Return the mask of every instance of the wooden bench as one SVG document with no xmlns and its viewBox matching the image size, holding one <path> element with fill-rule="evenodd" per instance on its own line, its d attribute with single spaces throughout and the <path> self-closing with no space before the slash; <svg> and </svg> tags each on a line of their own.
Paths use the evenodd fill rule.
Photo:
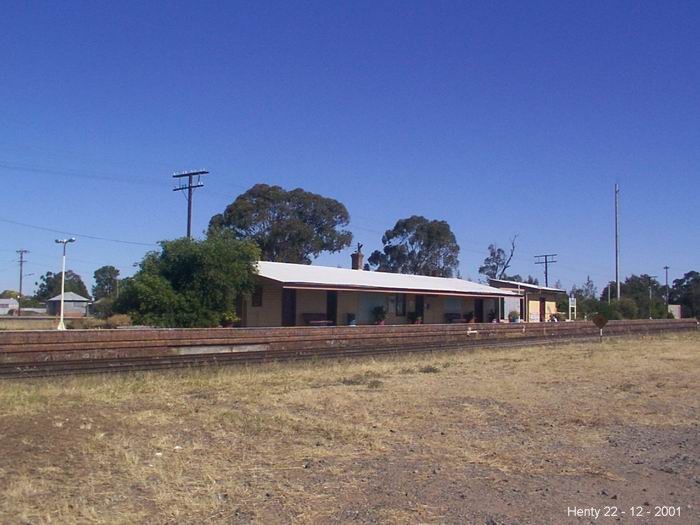
<svg viewBox="0 0 700 525">
<path fill-rule="evenodd" d="M 327 319 L 326 314 L 318 313 L 305 313 L 301 315 L 305 324 L 311 326 L 331 326 L 335 324 L 332 320 Z"/>
</svg>

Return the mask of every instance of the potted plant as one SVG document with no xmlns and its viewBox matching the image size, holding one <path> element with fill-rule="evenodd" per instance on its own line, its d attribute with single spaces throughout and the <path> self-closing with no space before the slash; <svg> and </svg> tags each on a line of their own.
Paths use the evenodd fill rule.
<svg viewBox="0 0 700 525">
<path fill-rule="evenodd" d="M 375 324 L 379 325 L 383 325 L 385 324 L 386 316 L 386 311 L 385 307 L 381 306 L 378 306 L 373 309 L 373 313 L 375 320 Z"/>
<path fill-rule="evenodd" d="M 515 310 L 513 310 L 508 313 L 508 318 L 510 323 L 515 323 L 519 322 L 520 318 L 519 312 Z"/>
<path fill-rule="evenodd" d="M 236 325 L 240 320 L 235 311 L 230 310 L 223 313 L 221 319 L 221 327 L 232 327 Z"/>
<path fill-rule="evenodd" d="M 422 317 L 417 314 L 417 312 L 410 312 L 407 314 L 407 318 L 410 324 L 422 324 Z"/>
</svg>

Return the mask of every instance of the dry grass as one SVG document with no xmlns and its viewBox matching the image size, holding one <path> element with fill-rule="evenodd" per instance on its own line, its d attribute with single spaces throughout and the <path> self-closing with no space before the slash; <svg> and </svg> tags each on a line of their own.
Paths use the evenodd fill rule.
<svg viewBox="0 0 700 525">
<path fill-rule="evenodd" d="M 501 493 L 504 477 L 525 481 L 534 479 L 555 485 L 569 479 L 616 483 L 630 479 L 631 474 L 611 458 L 607 448 L 611 435 L 627 436 L 629 432 L 698 428 L 699 338 L 695 334 L 651 339 L 617 340 L 604 343 L 465 353 L 440 353 L 376 360 L 306 363 L 0 383 L 0 523 L 312 523 L 356 521 L 365 522 L 447 522 L 481 516 L 481 510 L 459 509 L 460 500 L 472 504 L 476 496 L 463 493 L 466 486 L 483 487 L 483 498 Z M 525 523 L 533 516 L 516 502 L 510 513 Z"/>
</svg>

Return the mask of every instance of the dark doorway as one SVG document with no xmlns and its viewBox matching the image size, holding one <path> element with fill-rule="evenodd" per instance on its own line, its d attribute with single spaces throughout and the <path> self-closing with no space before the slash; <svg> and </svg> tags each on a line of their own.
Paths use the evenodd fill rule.
<svg viewBox="0 0 700 525">
<path fill-rule="evenodd" d="M 282 298 L 282 326 L 295 326 L 296 322 L 296 289 L 283 289 Z"/>
<path fill-rule="evenodd" d="M 540 318 L 540 322 L 542 322 L 546 321 L 545 316 L 546 318 L 546 301 L 544 298 L 540 298 L 539 310 Z"/>
<path fill-rule="evenodd" d="M 240 293 L 236 298 L 235 302 L 235 306 L 236 312 L 240 320 L 240 326 L 244 327 L 247 326 L 247 304 L 242 295 Z"/>
<path fill-rule="evenodd" d="M 474 313 L 475 317 L 475 323 L 484 323 L 484 318 L 483 314 L 484 310 L 484 300 L 479 298 L 474 300 L 475 309 Z"/>
<path fill-rule="evenodd" d="M 337 325 L 337 291 L 327 291 L 326 304 L 326 319 L 333 322 L 333 325 Z"/>
<path fill-rule="evenodd" d="M 424 323 L 424 317 L 425 303 L 424 296 L 420 295 L 416 295 L 415 306 L 415 310 L 416 318 L 420 317 Z"/>
</svg>

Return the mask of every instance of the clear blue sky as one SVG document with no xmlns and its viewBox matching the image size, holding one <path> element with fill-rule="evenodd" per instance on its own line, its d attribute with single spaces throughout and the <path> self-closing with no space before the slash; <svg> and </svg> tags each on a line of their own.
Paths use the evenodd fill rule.
<svg viewBox="0 0 700 525">
<path fill-rule="evenodd" d="M 262 182 L 306 189 L 341 200 L 350 210 L 353 232 L 369 251 L 380 246 L 380 233 L 411 213 L 449 221 L 461 245 L 461 274 L 475 279 L 489 243 L 507 244 L 509 236 L 520 235 L 513 271 L 542 278 L 542 267 L 534 265 L 533 254 L 558 253 L 550 283 L 560 279 L 567 288 L 591 275 L 600 289 L 613 275 L 613 183 L 621 183 L 622 273 L 663 274 L 662 266 L 671 265 L 671 279 L 700 266 L 699 189 L 700 176 L 700 2 L 348 2 L 6 2 L 0 22 L 0 171 L 3 183 L 0 219 L 72 232 L 149 244 L 185 234 L 185 199 L 172 190 L 171 173 L 193 168 L 209 168 L 206 186 L 195 195 L 194 231 L 203 232 L 210 218 L 251 185 Z M 29 292 L 40 273 L 60 270 L 60 251 L 51 232 L 0 221 L 0 289 L 17 288 L 16 249 L 28 249 Z M 127 276 L 149 247 L 81 238 L 69 248 L 69 266 L 91 283 L 94 269 L 112 263 Z M 319 258 L 321 264 L 349 266 L 349 251 Z"/>
</svg>

